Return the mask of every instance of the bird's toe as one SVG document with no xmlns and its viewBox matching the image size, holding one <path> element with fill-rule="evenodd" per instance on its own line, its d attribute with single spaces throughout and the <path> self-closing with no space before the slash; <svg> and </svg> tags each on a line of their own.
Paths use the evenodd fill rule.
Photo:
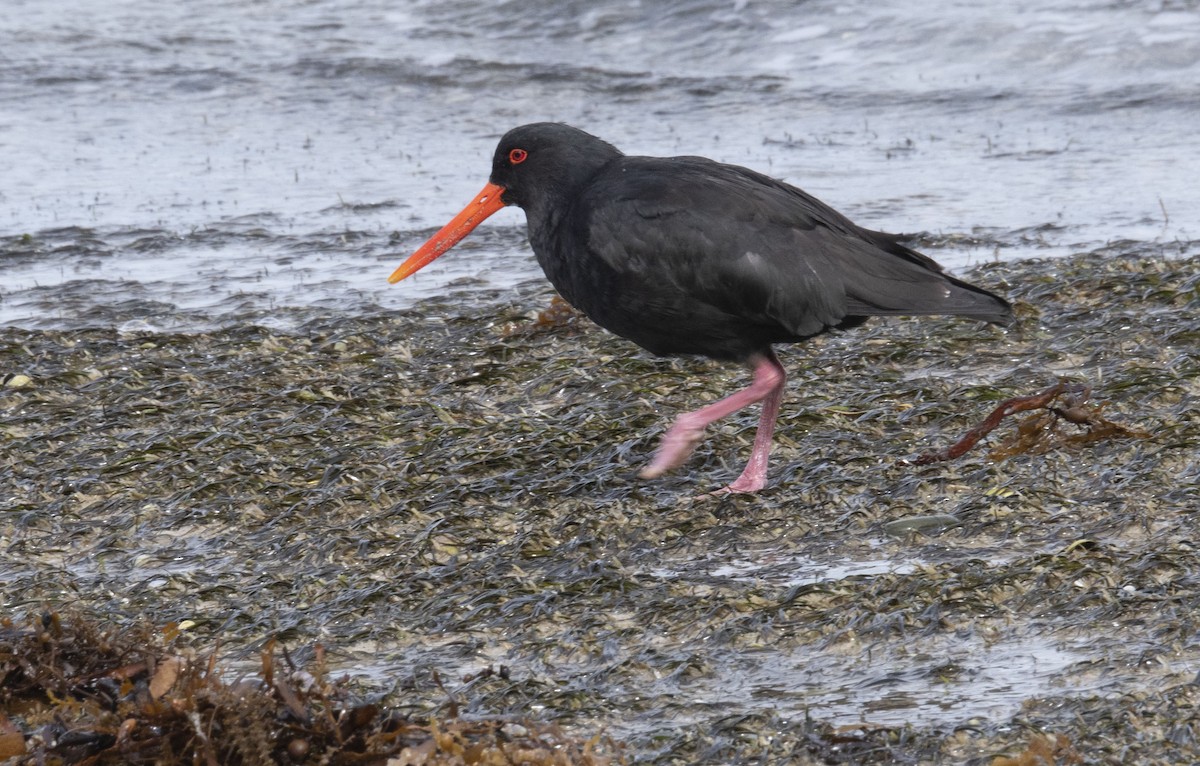
<svg viewBox="0 0 1200 766">
<path fill-rule="evenodd" d="M 638 474 L 643 479 L 655 479 L 682 465 L 691 454 L 702 439 L 704 432 L 704 426 L 697 427 L 686 420 L 687 416 L 683 416 L 665 434 L 652 462 Z"/>
</svg>

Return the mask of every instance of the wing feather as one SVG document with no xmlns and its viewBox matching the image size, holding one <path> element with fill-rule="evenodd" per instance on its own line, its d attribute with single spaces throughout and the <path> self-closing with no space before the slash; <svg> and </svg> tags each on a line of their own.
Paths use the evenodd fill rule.
<svg viewBox="0 0 1200 766">
<path fill-rule="evenodd" d="M 744 169 L 697 158 L 673 158 L 667 173 L 629 173 L 630 181 L 602 199 L 588 200 L 591 214 L 586 246 L 611 268 L 730 314 L 765 324 L 777 323 L 802 338 L 838 324 L 848 316 L 887 313 L 921 313 L 922 306 L 935 308 L 950 292 L 945 278 L 930 260 L 914 253 L 909 257 L 882 249 L 866 231 L 804 192 Z"/>
</svg>

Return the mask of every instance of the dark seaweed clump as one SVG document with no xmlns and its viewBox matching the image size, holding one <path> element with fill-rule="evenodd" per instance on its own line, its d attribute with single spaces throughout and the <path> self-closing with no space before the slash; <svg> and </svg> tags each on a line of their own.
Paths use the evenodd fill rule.
<svg viewBox="0 0 1200 766">
<path fill-rule="evenodd" d="M 23 763 L 157 764 L 196 763 L 227 765 L 318 762 L 329 764 L 506 764 L 607 766 L 615 759 L 602 753 L 606 744 L 599 736 L 586 742 L 563 737 L 552 726 L 525 721 L 465 721 L 454 717 L 420 721 L 368 701 L 357 700 L 343 681 L 328 680 L 319 644 L 312 672 L 296 667 L 285 650 L 278 661 L 274 641 L 265 646 L 258 678 L 225 682 L 214 659 L 171 646 L 180 635 L 179 626 L 170 624 L 159 634 L 147 628 L 103 631 L 87 618 L 47 613 L 27 626 L 0 623 L 0 677 L 4 682 L 0 696 L 6 709 L 18 713 L 31 733 L 27 741 L 5 714 L 0 714 L 0 758 Z"/>
<path fill-rule="evenodd" d="M 536 284 L 502 295 L 457 295 L 407 311 L 355 319 L 330 314 L 290 334 L 250 325 L 197 334 L 0 330 L 0 579 L 13 630 L 65 608 L 101 633 L 181 623 L 190 650 L 260 674 L 265 648 L 288 646 L 296 668 L 309 668 L 321 644 L 330 676 L 351 675 L 347 690 L 408 720 L 527 721 L 556 727 L 567 742 L 608 735 L 634 763 L 991 763 L 994 757 L 1173 764 L 1197 761 L 1198 582 L 1200 265 L 1186 243 L 1157 248 L 1124 242 L 1067 260 L 984 265 L 969 277 L 1016 299 L 1019 323 L 1012 332 L 944 318 L 883 321 L 783 351 L 791 376 L 768 490 L 755 497 L 702 498 L 736 474 L 755 429 L 752 411 L 721 425 L 676 476 L 650 483 L 635 478 L 671 417 L 744 384 L 744 372 L 701 361 L 653 359 L 583 321 L 538 322 L 551 294 Z M 922 467 L 911 459 L 954 442 L 1006 399 L 1038 393 L 1062 380 L 1090 388 L 1088 406 L 1138 435 L 1111 433 L 993 457 L 986 448 Z M 33 737 L 63 698 L 3 710 L 22 737 Z M 983 446 L 995 448 L 1020 429 L 1017 422 L 998 426 Z M 1057 434 L 1083 433 L 1088 425 L 1058 419 Z"/>
</svg>

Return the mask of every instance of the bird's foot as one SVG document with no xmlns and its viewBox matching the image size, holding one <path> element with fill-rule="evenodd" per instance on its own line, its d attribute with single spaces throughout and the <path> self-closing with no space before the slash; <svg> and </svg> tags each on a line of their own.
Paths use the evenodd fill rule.
<svg viewBox="0 0 1200 766">
<path fill-rule="evenodd" d="M 713 493 L 715 495 L 740 494 L 753 494 L 758 492 L 764 488 L 765 482 L 754 484 L 749 484 L 738 482 L 734 482 L 729 485 Z"/>
<path fill-rule="evenodd" d="M 652 462 L 638 473 L 641 479 L 655 479 L 682 465 L 694 450 L 703 437 L 705 427 L 691 422 L 685 414 L 677 419 L 664 436 Z"/>
<path fill-rule="evenodd" d="M 748 476 L 744 473 L 739 478 L 727 486 L 706 494 L 711 497 L 722 497 L 733 494 L 749 494 L 756 493 L 765 487 L 766 482 L 765 475 L 753 476 Z"/>
</svg>

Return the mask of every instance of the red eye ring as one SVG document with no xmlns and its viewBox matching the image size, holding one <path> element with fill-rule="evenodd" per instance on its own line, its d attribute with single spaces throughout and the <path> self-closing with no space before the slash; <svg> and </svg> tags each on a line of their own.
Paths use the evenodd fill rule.
<svg viewBox="0 0 1200 766">
<path fill-rule="evenodd" d="M 527 159 L 528 155 L 527 151 L 519 148 L 515 148 L 510 151 L 508 156 L 510 163 L 514 165 L 522 163 Z"/>
</svg>

